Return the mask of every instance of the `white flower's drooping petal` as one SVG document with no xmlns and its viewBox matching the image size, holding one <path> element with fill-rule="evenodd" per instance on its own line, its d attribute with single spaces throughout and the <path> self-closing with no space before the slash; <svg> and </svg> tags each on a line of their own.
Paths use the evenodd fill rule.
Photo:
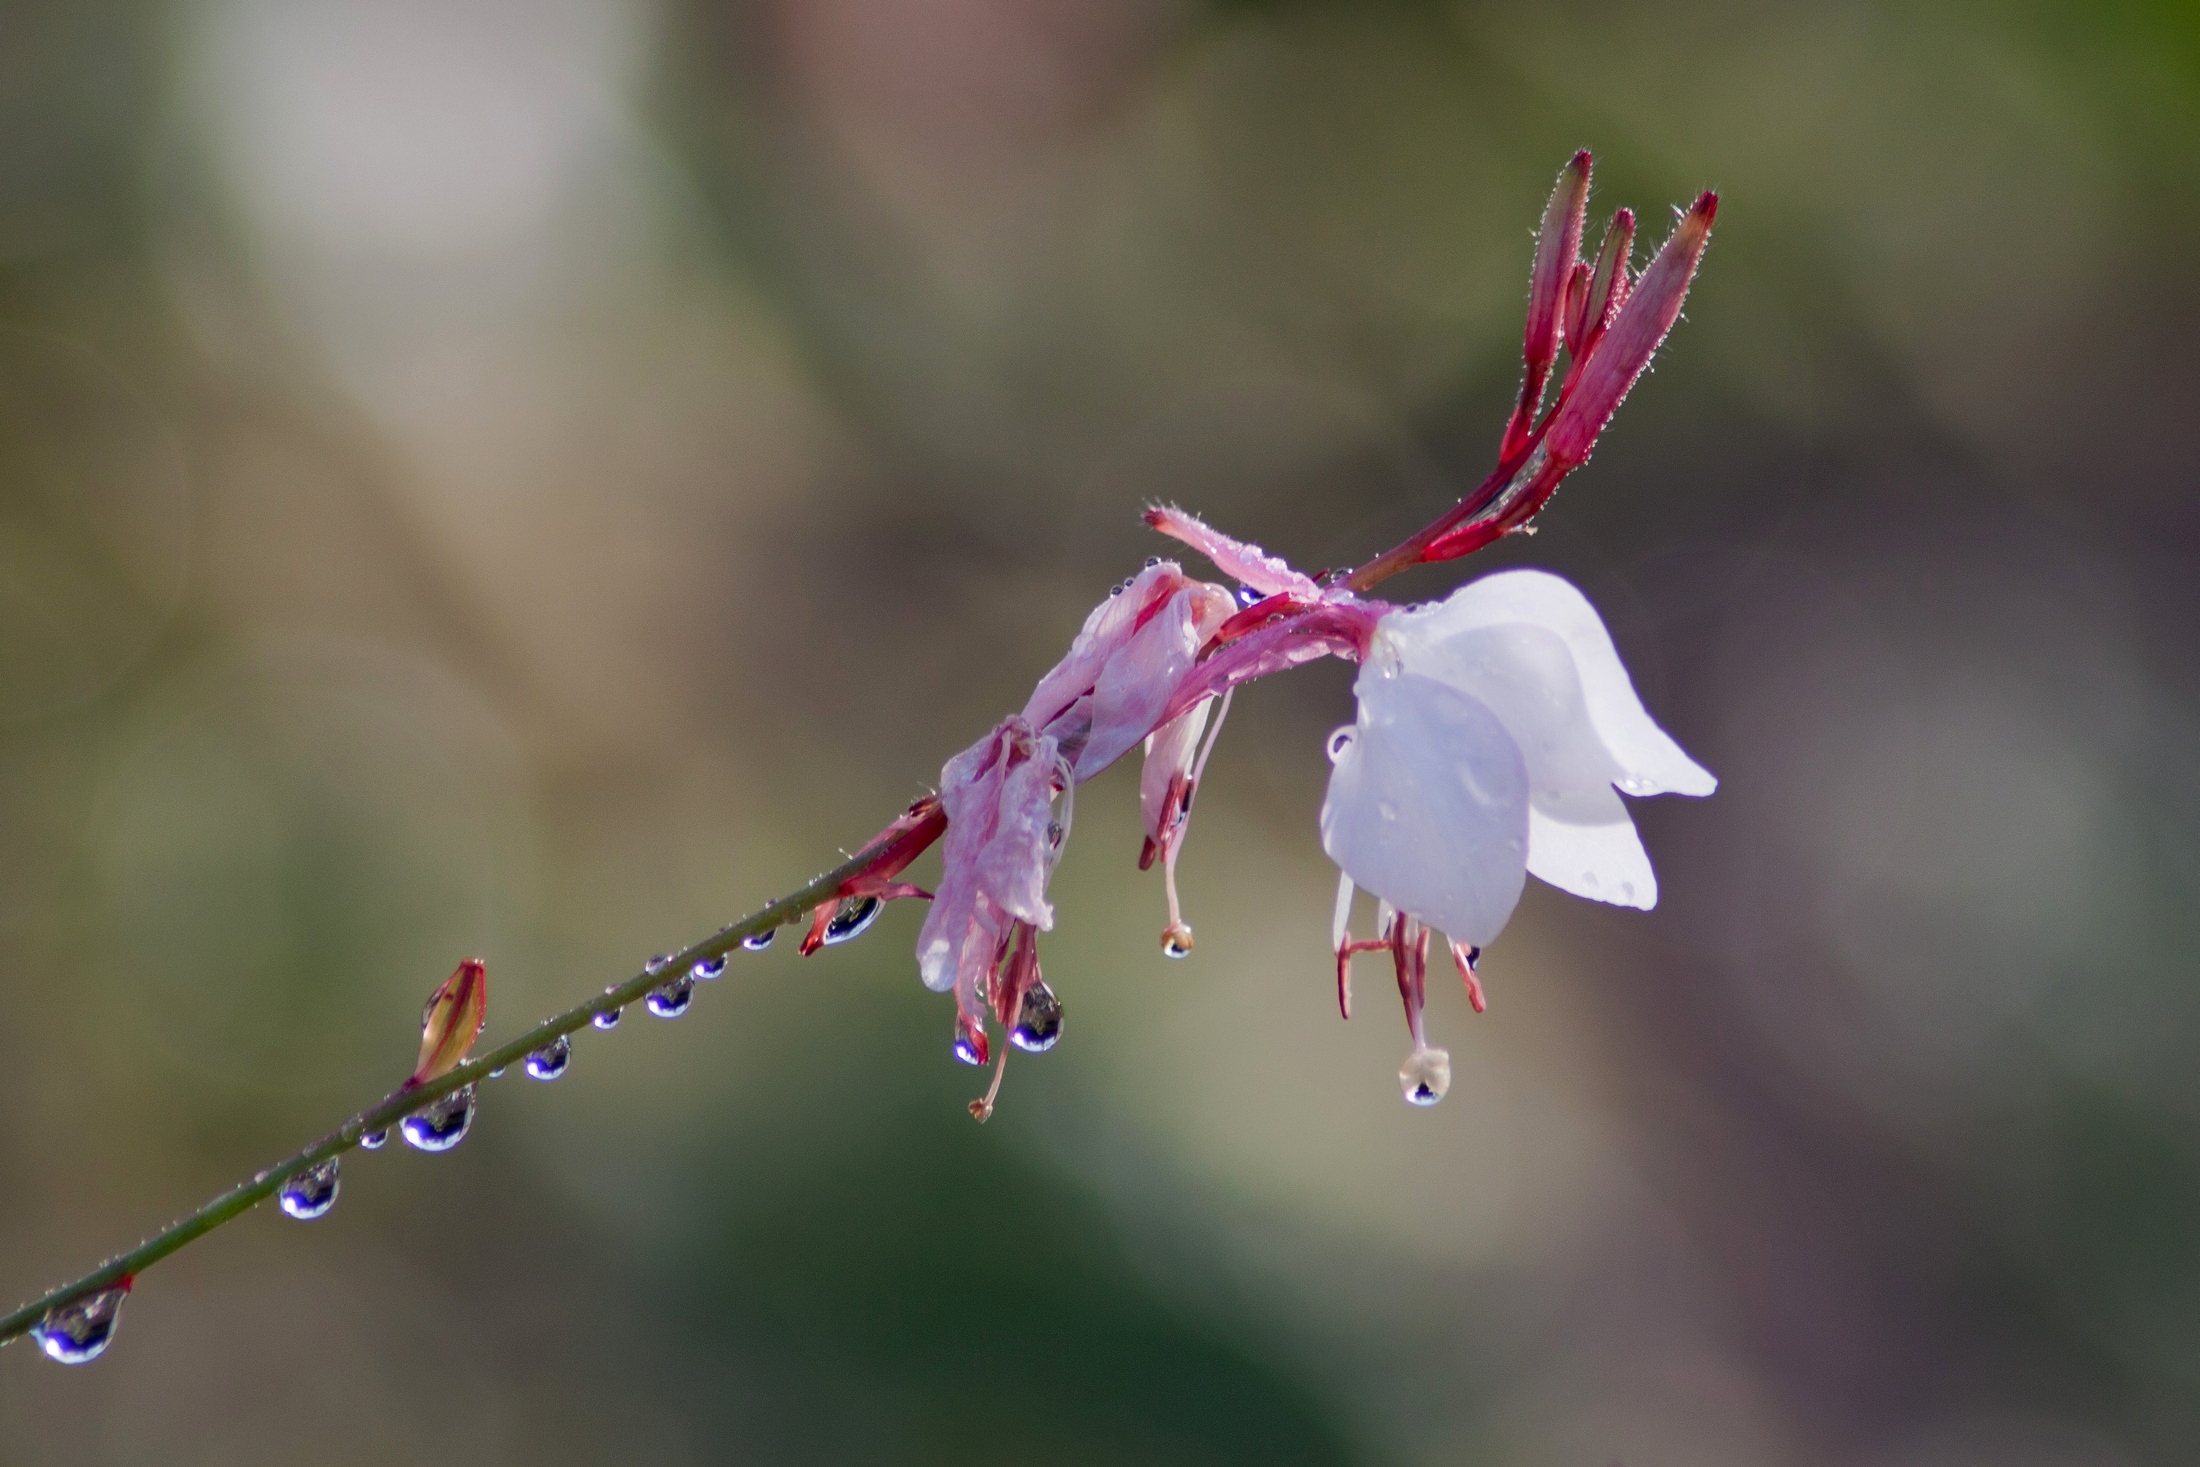
<svg viewBox="0 0 2200 1467">
<path fill-rule="evenodd" d="M 997 910 L 1043 931 L 1053 928 L 1053 911 L 1044 894 L 1055 851 L 1048 831 L 1060 762 L 1054 739 L 1040 736 L 1008 771 L 1000 786 L 996 827 L 977 860 L 979 887 Z"/>
<path fill-rule="evenodd" d="M 1197 595 L 1190 586 L 1180 590 L 1107 657 L 1095 680 L 1090 733 L 1074 760 L 1078 779 L 1089 778 L 1139 743 L 1157 724 L 1179 677 L 1190 668 L 1199 649 Z"/>
<path fill-rule="evenodd" d="M 1518 570 L 1493 575 L 1465 585 L 1440 604 L 1385 616 L 1381 627 L 1398 649 L 1403 669 L 1439 679 L 1488 702 L 1516 730 L 1532 765 L 1545 764 L 1551 777 L 1568 785 L 1592 775 L 1590 749 L 1572 724 L 1571 703 L 1612 762 L 1608 779 L 1626 793 L 1708 795 L 1717 782 L 1649 718 L 1599 617 L 1585 597 L 1566 581 L 1542 571 Z M 1561 670 L 1550 646 L 1522 629 L 1541 629 L 1561 643 L 1572 665 L 1570 678 Z"/>
<path fill-rule="evenodd" d="M 1350 743 L 1337 754 L 1320 821 L 1325 851 L 1357 885 L 1459 941 L 1485 945 L 1502 929 L 1524 886 L 1529 819 L 1527 774 L 1519 748 L 1497 716 L 1477 700 L 1430 678 L 1368 666 L 1355 682 L 1360 714 Z"/>
<path fill-rule="evenodd" d="M 1657 886 L 1650 862 L 1622 800 L 1608 785 L 1578 790 L 1558 799 L 1531 796 L 1527 870 L 1538 878 L 1576 896 L 1648 910 L 1657 902 Z"/>
</svg>

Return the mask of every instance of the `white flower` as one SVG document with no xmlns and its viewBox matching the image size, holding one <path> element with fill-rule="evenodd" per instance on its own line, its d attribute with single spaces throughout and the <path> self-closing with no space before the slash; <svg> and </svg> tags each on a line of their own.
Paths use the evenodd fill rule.
<svg viewBox="0 0 2200 1467">
<path fill-rule="evenodd" d="M 1332 736 L 1334 768 L 1320 819 L 1324 848 L 1350 881 L 1457 942 L 1479 947 L 1495 937 L 1511 914 L 1528 873 L 1578 896 L 1645 909 L 1656 904 L 1656 878 L 1619 793 L 1709 795 L 1717 785 L 1646 714 L 1599 616 L 1577 589 L 1549 573 L 1521 569 L 1470 582 L 1441 603 L 1385 614 L 1356 682 L 1358 722 Z"/>
<path fill-rule="evenodd" d="M 1649 719 L 1596 611 L 1573 586 L 1547 573 L 1524 570 L 1496 574 L 1462 587 L 1440 604 L 1382 614 L 1355 684 L 1359 718 L 1331 736 L 1332 775 L 1321 814 L 1323 847 L 1342 870 L 1334 930 L 1340 1006 L 1349 1014 L 1349 962 L 1356 952 L 1388 948 L 1397 966 L 1414 1048 L 1399 1075 L 1411 1103 L 1433 1105 L 1449 1086 L 1449 1055 L 1428 1044 L 1422 1023 L 1429 930 L 1443 931 L 1476 1009 L 1483 1007 L 1474 959 L 1507 923 L 1529 873 L 1579 896 L 1646 909 L 1656 904 L 1656 879 L 1619 793 L 1709 795 L 1717 782 Z M 1377 940 L 1354 942 L 1347 923 L 1355 884 L 1381 898 Z"/>
</svg>

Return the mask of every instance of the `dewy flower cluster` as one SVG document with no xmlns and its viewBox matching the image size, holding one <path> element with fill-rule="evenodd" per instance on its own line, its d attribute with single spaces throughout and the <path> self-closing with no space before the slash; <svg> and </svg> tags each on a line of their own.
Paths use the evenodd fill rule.
<svg viewBox="0 0 2200 1467">
<path fill-rule="evenodd" d="M 1173 879 L 1202 773 L 1237 684 L 1322 656 L 1357 661 L 1356 718 L 1327 741 L 1333 768 L 1319 823 L 1323 848 L 1342 870 L 1333 931 L 1339 1008 L 1349 1018 L 1352 956 L 1378 950 L 1390 953 L 1414 1046 L 1399 1076 L 1408 1101 L 1433 1105 L 1449 1086 L 1449 1055 L 1426 1042 L 1423 1013 L 1431 937 L 1440 932 L 1477 1012 L 1484 1006 L 1474 963 L 1507 922 L 1529 874 L 1578 896 L 1645 909 L 1656 902 L 1656 880 L 1620 795 L 1709 794 L 1716 785 L 1645 713 L 1597 612 L 1573 586 L 1542 571 L 1507 571 L 1464 585 L 1440 603 L 1400 608 L 1363 594 L 1398 569 L 1463 556 L 1527 525 L 1594 442 L 1675 321 L 1712 227 L 1717 197 L 1701 195 L 1639 276 L 1630 269 L 1634 216 L 1617 212 L 1594 263 L 1580 256 L 1591 158 L 1583 151 L 1563 170 L 1538 236 L 1524 344 L 1525 380 L 1490 478 L 1429 526 L 1354 572 L 1314 578 L 1171 507 L 1148 510 L 1148 524 L 1196 550 L 1236 586 L 1201 581 L 1158 557 L 1104 600 L 1025 705 L 944 766 L 938 794 L 919 801 L 866 849 L 876 855 L 815 914 L 804 952 L 896 896 L 931 897 L 916 956 L 926 986 L 956 994 L 955 1053 L 974 1066 L 989 1061 L 988 1017 L 1020 1048 L 1044 1051 L 1060 1035 L 1062 1006 L 1041 977 L 1037 936 L 1055 924 L 1047 884 L 1068 834 L 1074 788 L 1142 744 L 1143 867 L 1162 863 L 1169 914 L 1161 945 L 1174 958 L 1192 950 Z M 943 871 L 935 894 L 898 879 L 934 841 L 943 841 Z M 1355 940 L 1348 924 L 1356 887 L 1377 898 L 1375 937 Z M 1562 345 L 1568 359 L 1549 411 L 1543 410 Z M 972 1113 L 989 1116 L 1000 1070 Z"/>
</svg>

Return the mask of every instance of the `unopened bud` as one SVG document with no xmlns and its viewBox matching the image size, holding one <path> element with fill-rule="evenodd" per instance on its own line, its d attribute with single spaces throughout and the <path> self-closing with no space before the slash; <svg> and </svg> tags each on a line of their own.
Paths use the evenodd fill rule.
<svg viewBox="0 0 2200 1467">
<path fill-rule="evenodd" d="M 1585 461 L 1602 429 L 1657 350 L 1679 314 L 1711 231 L 1717 208 L 1717 195 L 1706 191 L 1681 218 L 1672 235 L 1637 281 L 1554 416 L 1542 442 L 1555 461 L 1569 467 Z"/>
<path fill-rule="evenodd" d="M 423 1033 L 418 1062 L 408 1084 L 418 1086 L 445 1075 L 462 1063 L 486 1021 L 486 974 L 484 961 L 471 957 L 463 961 L 428 1000 L 423 1012 Z"/>
</svg>

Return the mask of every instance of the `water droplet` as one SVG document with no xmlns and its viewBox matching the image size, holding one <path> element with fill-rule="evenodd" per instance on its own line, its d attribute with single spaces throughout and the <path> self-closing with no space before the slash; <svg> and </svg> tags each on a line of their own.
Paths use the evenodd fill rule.
<svg viewBox="0 0 2200 1467">
<path fill-rule="evenodd" d="M 828 923 L 823 939 L 824 945 L 834 945 L 852 940 L 866 931 L 883 909 L 883 902 L 874 895 L 841 902 L 838 912 Z"/>
<path fill-rule="evenodd" d="M 76 1365 L 90 1362 L 106 1350 L 119 1320 L 119 1312 L 128 1290 L 117 1286 L 52 1307 L 30 1331 L 46 1355 L 58 1363 Z"/>
<path fill-rule="evenodd" d="M 1158 567 L 1162 562 L 1161 557 L 1157 556 L 1151 556 L 1146 559 L 1143 566 L 1147 569 L 1152 569 Z"/>
<path fill-rule="evenodd" d="M 1356 737 L 1356 732 L 1353 726 L 1347 725 L 1334 730 L 1327 741 L 1327 754 L 1332 763 L 1338 762 L 1350 748 Z"/>
<path fill-rule="evenodd" d="M 389 1133 L 387 1129 L 363 1133 L 358 1143 L 364 1150 L 377 1150 L 385 1146 L 389 1138 Z"/>
<path fill-rule="evenodd" d="M 671 964 L 674 954 L 665 953 L 653 956 L 645 964 L 644 972 L 654 975 L 664 972 Z"/>
<path fill-rule="evenodd" d="M 690 970 L 690 978 L 699 981 L 714 981 L 722 977 L 726 967 L 726 959 L 722 956 L 697 961 Z"/>
<path fill-rule="evenodd" d="M 506 1074 L 506 1067 L 499 1067 L 489 1072 L 487 1078 L 492 1080 L 501 1078 Z"/>
<path fill-rule="evenodd" d="M 1237 591 L 1237 598 L 1242 605 L 1249 607 L 1264 599 L 1261 593 L 1250 587 L 1240 586 Z"/>
<path fill-rule="evenodd" d="M 416 1149 L 432 1153 L 447 1151 L 461 1142 L 470 1128 L 475 1112 L 474 1086 L 468 1085 L 437 1100 L 422 1110 L 404 1118 L 399 1125 L 405 1141 Z"/>
<path fill-rule="evenodd" d="M 1194 943 L 1193 931 L 1188 924 L 1177 922 L 1167 927 L 1161 936 L 1161 949 L 1164 955 L 1173 959 L 1183 959 L 1191 953 Z"/>
<path fill-rule="evenodd" d="M 1581 883 L 1586 890 L 1596 890 L 1599 885 L 1599 880 L 1595 872 L 1584 872 L 1581 877 Z"/>
<path fill-rule="evenodd" d="M 1044 1053 L 1055 1045 L 1061 1034 L 1063 1019 L 1063 1007 L 1058 997 L 1043 980 L 1036 982 L 1024 995 L 1017 1023 L 1010 1036 L 1012 1042 L 1019 1048 L 1032 1053 Z"/>
<path fill-rule="evenodd" d="M 1110 589 L 1109 596 L 1114 597 L 1120 596 L 1126 588 L 1128 584 L 1127 582 L 1115 586 Z"/>
<path fill-rule="evenodd" d="M 336 1203 L 340 1182 L 338 1158 L 331 1157 L 295 1174 L 284 1183 L 278 1195 L 279 1205 L 286 1214 L 300 1220 L 314 1220 L 326 1215 Z"/>
<path fill-rule="evenodd" d="M 953 1052 L 957 1060 L 973 1067 L 982 1066 L 988 1062 L 988 1048 L 982 1035 L 975 1035 L 966 1031 L 959 1031 L 954 1041 Z"/>
<path fill-rule="evenodd" d="M 1618 890 L 1621 897 L 1625 900 L 1630 901 L 1634 899 L 1636 892 L 1635 884 L 1630 881 L 1620 883 Z"/>
<path fill-rule="evenodd" d="M 743 949 L 750 951 L 761 951 L 769 947 L 776 936 L 777 928 L 770 928 L 742 939 Z"/>
<path fill-rule="evenodd" d="M 593 1016 L 591 1022 L 597 1029 L 605 1031 L 611 1030 L 617 1026 L 623 1014 L 623 1010 L 616 1008 Z"/>
<path fill-rule="evenodd" d="M 1398 1074 L 1407 1103 L 1423 1108 L 1436 1105 L 1448 1090 L 1451 1080 L 1450 1058 L 1447 1051 L 1437 1048 L 1419 1049 L 1409 1056 Z"/>
<path fill-rule="evenodd" d="M 650 992 L 645 1001 L 648 1011 L 659 1018 L 670 1019 L 679 1017 L 687 1011 L 693 1000 L 693 980 L 684 975 Z"/>
<path fill-rule="evenodd" d="M 529 1054 L 525 1062 L 526 1071 L 531 1078 L 543 1081 L 555 1080 L 564 1074 L 569 1067 L 572 1051 L 569 1036 L 560 1035 L 548 1044 Z"/>
</svg>

